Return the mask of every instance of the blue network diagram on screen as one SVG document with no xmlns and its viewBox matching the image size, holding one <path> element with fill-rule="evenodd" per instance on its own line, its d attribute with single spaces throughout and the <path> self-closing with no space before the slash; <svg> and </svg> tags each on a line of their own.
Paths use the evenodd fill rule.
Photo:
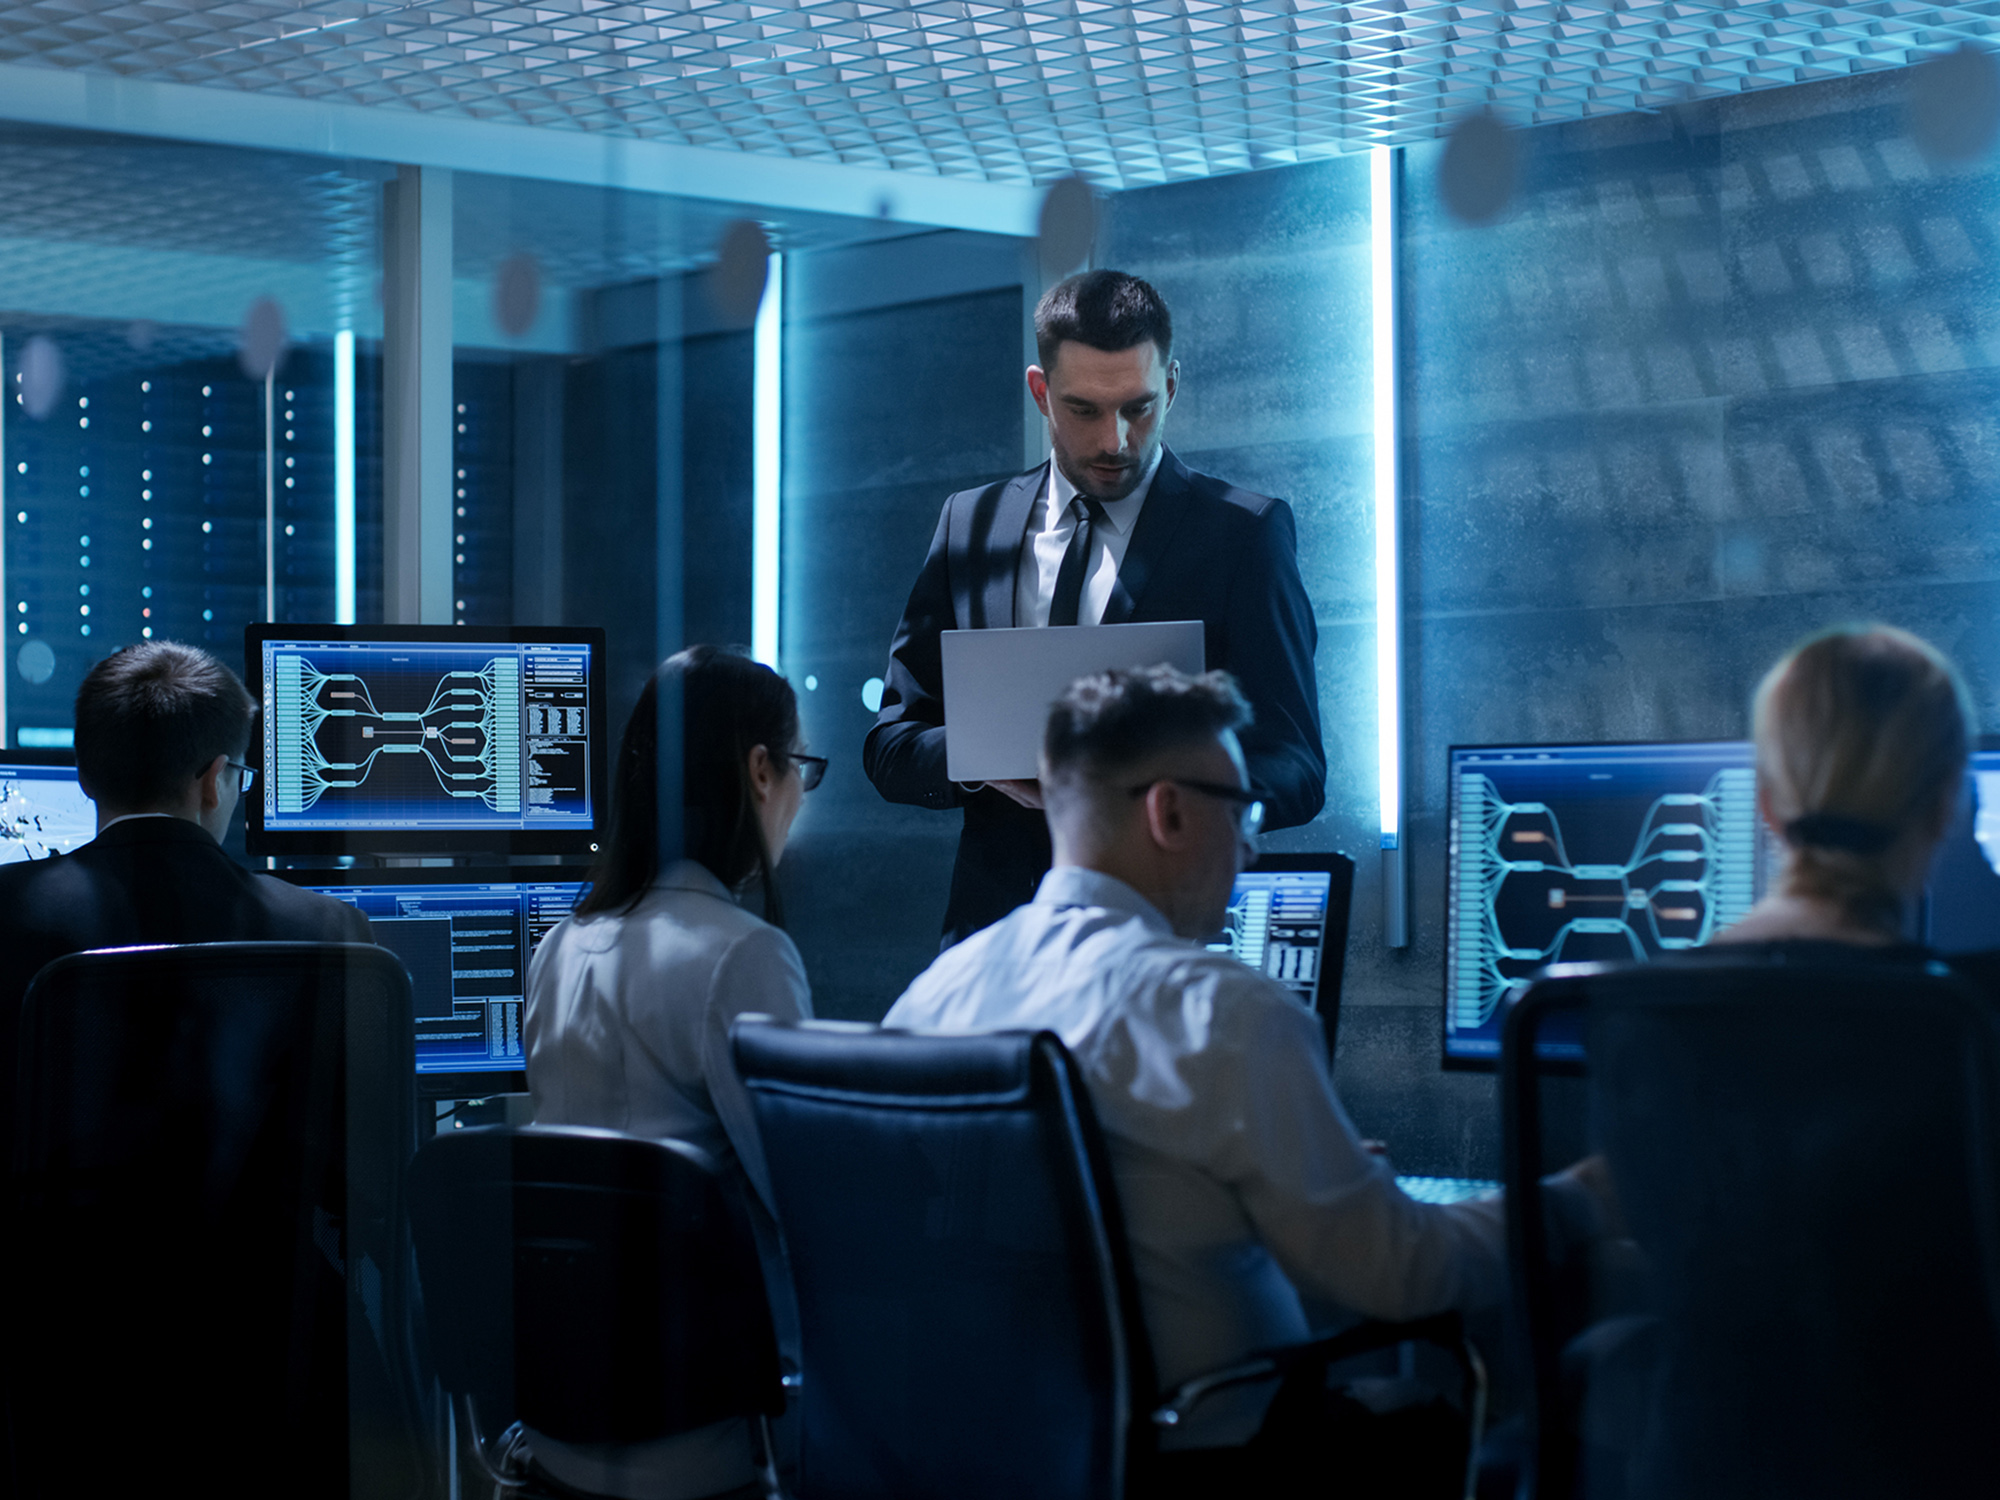
<svg viewBox="0 0 2000 1500">
<path fill-rule="evenodd" d="M 1549 963 L 1649 960 L 1667 952 L 1697 946 L 1748 911 L 1762 882 L 1753 749 L 1746 741 L 1701 743 L 1453 748 L 1449 768 L 1445 1054 L 1448 1061 L 1492 1061 L 1499 1056 L 1502 1001 L 1514 983 Z"/>
<path fill-rule="evenodd" d="M 525 1064 L 522 1032 L 528 964 L 540 939 L 571 912 L 583 886 L 577 881 L 468 881 L 434 884 L 395 882 L 368 883 L 365 875 L 352 876 L 353 883 L 314 884 L 314 872 L 298 871 L 290 877 L 309 888 L 356 906 L 369 917 L 374 940 L 399 956 L 412 974 L 417 1074 L 519 1071 Z"/>
<path fill-rule="evenodd" d="M 263 713 L 262 822 L 265 833 L 376 831 L 478 833 L 587 831 L 594 826 L 596 789 L 591 785 L 591 646 L 587 644 L 275 639 L 261 641 Z"/>
<path fill-rule="evenodd" d="M 74 767 L 0 761 L 0 864 L 44 858 L 71 851 L 92 840 L 96 833 L 96 807 L 82 792 Z"/>
</svg>

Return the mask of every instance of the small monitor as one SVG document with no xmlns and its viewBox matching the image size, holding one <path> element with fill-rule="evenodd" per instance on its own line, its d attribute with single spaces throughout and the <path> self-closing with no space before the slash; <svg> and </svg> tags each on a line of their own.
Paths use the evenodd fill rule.
<svg viewBox="0 0 2000 1500">
<path fill-rule="evenodd" d="M 526 1091 L 524 1023 L 528 965 L 537 944 L 549 930 L 570 914 L 585 885 L 573 878 L 526 879 L 526 871 L 406 868 L 381 870 L 292 870 L 280 872 L 287 881 L 356 906 L 369 918 L 374 941 L 401 957 L 412 978 L 417 1084 L 425 1096 L 457 1098 Z"/>
<path fill-rule="evenodd" d="M 1764 861 L 1757 809 L 1753 747 L 1747 742 L 1452 747 L 1449 753 L 1444 1032 L 1446 1066 L 1493 1066 L 1500 1057 L 1502 1002 L 1516 981 L 1557 962 L 1640 961 L 1699 945 L 1743 915 L 1760 895 Z"/>
<path fill-rule="evenodd" d="M 1336 1032 L 1354 871 L 1353 862 L 1342 854 L 1268 854 L 1237 877 L 1230 900 L 1226 929 L 1209 946 L 1211 951 L 1226 952 L 1286 987 L 1322 1018 L 1331 1052 Z"/>
<path fill-rule="evenodd" d="M 247 800 L 246 845 L 251 854 L 591 854 L 606 814 L 604 640 L 602 630 L 252 625 L 245 632 L 251 690 L 261 705 L 261 734 L 254 755 L 259 780 Z"/>
<path fill-rule="evenodd" d="M 1932 866 L 1923 904 L 1921 939 L 1942 954 L 1958 954 L 2000 949 L 2000 739 L 1986 737 L 1970 759 L 1967 789 Z"/>
<path fill-rule="evenodd" d="M 72 756 L 66 752 L 0 751 L 0 864 L 43 858 L 72 851 L 96 836 L 96 805 L 81 791 Z"/>
</svg>

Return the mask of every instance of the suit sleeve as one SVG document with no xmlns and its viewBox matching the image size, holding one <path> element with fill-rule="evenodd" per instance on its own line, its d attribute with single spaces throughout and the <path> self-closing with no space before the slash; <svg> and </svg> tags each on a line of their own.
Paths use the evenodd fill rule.
<svg viewBox="0 0 2000 1500">
<path fill-rule="evenodd" d="M 941 809 L 961 805 L 964 794 L 947 776 L 940 635 L 955 624 L 948 565 L 951 502 L 947 499 L 925 562 L 914 584 L 892 642 L 881 709 L 862 746 L 864 771 L 887 801 Z"/>
<path fill-rule="evenodd" d="M 1314 659 L 1317 641 L 1316 620 L 1297 565 L 1294 513 L 1280 500 L 1257 520 L 1243 564 L 1233 574 L 1228 597 L 1226 666 L 1237 678 L 1253 708 L 1255 721 L 1241 737 L 1251 783 L 1267 801 L 1267 828 L 1285 828 L 1307 823 L 1321 811 L 1325 801 L 1326 761 L 1321 732 Z"/>
</svg>

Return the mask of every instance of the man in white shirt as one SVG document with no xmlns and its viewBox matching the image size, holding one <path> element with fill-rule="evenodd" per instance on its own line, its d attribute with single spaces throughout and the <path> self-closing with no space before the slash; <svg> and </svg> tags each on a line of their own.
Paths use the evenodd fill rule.
<svg viewBox="0 0 2000 1500">
<path fill-rule="evenodd" d="M 1202 942 L 1223 927 L 1232 883 L 1249 857 L 1262 816 L 1236 736 L 1249 711 L 1226 673 L 1191 678 L 1165 667 L 1082 678 L 1051 711 L 1040 768 L 1055 860 L 1032 902 L 942 954 L 892 1006 L 884 1025 L 955 1032 L 1047 1028 L 1061 1036 L 1083 1071 L 1110 1153 L 1162 1385 L 1227 1366 L 1259 1348 L 1305 1341 L 1336 1312 L 1393 1320 L 1499 1303 L 1505 1286 L 1502 1216 L 1497 1200 L 1442 1207 L 1417 1203 L 1399 1191 L 1388 1163 L 1360 1140 L 1334 1093 L 1320 1023 L 1283 988 Z M 1256 1434 L 1273 1391 L 1265 1386 L 1206 1403 L 1172 1442 L 1190 1448 L 1244 1444 Z"/>
</svg>

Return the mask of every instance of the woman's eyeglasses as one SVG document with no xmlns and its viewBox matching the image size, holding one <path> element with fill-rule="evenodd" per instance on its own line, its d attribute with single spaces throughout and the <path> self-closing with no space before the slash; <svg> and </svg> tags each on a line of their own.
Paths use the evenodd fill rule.
<svg viewBox="0 0 2000 1500">
<path fill-rule="evenodd" d="M 814 790 L 822 781 L 829 764 L 827 757 L 793 753 L 790 758 L 799 765 L 802 791 L 808 793 Z"/>
<path fill-rule="evenodd" d="M 1168 782 L 1209 796 L 1236 804 L 1240 831 L 1246 839 L 1255 839 L 1261 831 L 1265 816 L 1265 804 L 1253 793 L 1241 788 L 1213 782 L 1174 777 L 1164 777 L 1127 789 L 1129 796 L 1140 797 L 1161 782 Z"/>
</svg>

